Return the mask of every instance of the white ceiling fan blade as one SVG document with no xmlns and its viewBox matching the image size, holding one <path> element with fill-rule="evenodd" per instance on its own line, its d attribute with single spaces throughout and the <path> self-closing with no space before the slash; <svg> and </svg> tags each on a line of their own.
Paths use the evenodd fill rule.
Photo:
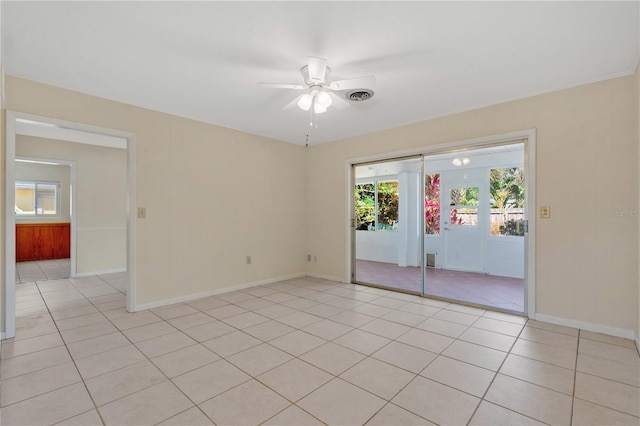
<svg viewBox="0 0 640 426">
<path fill-rule="evenodd" d="M 337 95 L 333 93 L 329 92 L 329 94 L 332 99 L 332 106 L 336 108 L 338 110 L 342 110 L 350 106 L 350 104 L 344 99 Z"/>
<path fill-rule="evenodd" d="M 350 79 L 341 80 L 335 81 L 330 83 L 329 88 L 336 90 L 364 89 L 373 89 L 376 84 L 376 78 L 373 74 L 368 76 L 358 77 Z"/>
<path fill-rule="evenodd" d="M 289 103 L 282 108 L 284 110 L 288 110 L 293 109 L 298 106 L 298 104 L 297 106 L 299 99 L 304 95 L 300 95 L 295 98 Z"/>
<path fill-rule="evenodd" d="M 308 69 L 309 77 L 312 81 L 317 82 L 324 82 L 325 78 L 326 69 L 326 65 L 327 61 L 325 59 L 314 57 L 308 57 Z"/>
<path fill-rule="evenodd" d="M 290 89 L 299 90 L 304 88 L 304 87 L 300 85 L 290 84 L 272 83 L 264 82 L 259 82 L 258 85 L 260 86 L 272 88 Z"/>
</svg>

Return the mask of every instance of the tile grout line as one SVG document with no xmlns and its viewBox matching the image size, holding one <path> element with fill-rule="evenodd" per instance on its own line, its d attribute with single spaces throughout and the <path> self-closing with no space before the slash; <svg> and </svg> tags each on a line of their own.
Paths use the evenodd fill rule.
<svg viewBox="0 0 640 426">
<path fill-rule="evenodd" d="M 297 402 L 303 399 L 310 394 L 317 390 L 317 388 L 312 390 L 307 394 L 300 398 L 296 401 L 292 401 L 272 388 L 268 385 L 258 379 L 258 376 L 264 374 L 277 368 L 287 363 L 292 361 L 293 359 L 297 359 L 306 364 L 313 366 L 314 368 L 318 368 L 294 355 L 287 352 L 270 344 L 269 341 L 265 341 L 261 339 L 257 338 L 261 343 L 252 347 L 236 353 L 231 354 L 226 357 L 224 357 L 212 350 L 210 351 L 220 357 L 220 360 L 224 360 L 232 365 L 242 371 L 251 378 L 238 384 L 200 403 L 202 404 L 215 398 L 240 386 L 253 380 L 254 380 L 267 388 L 291 404 L 276 413 L 272 416 L 263 421 L 261 424 L 275 417 L 292 406 L 294 406 L 308 414 L 314 418 L 320 421 L 319 419 L 310 413 L 309 413 L 303 408 L 297 405 Z M 292 359 L 285 362 L 277 365 L 265 371 L 260 373 L 259 375 L 255 376 L 248 372 L 243 370 L 238 366 L 227 360 L 227 358 L 236 354 L 249 350 L 262 344 L 266 344 L 275 349 L 293 357 Z M 233 316 L 220 319 L 213 317 L 203 311 L 201 311 L 197 308 L 193 308 L 204 314 L 212 317 L 214 320 L 223 322 L 236 330 L 243 333 L 249 334 L 238 328 L 224 321 L 224 319 L 233 317 Z M 293 331 L 287 332 L 284 336 L 298 331 L 304 332 L 315 337 L 319 337 L 311 334 L 299 328 L 293 327 L 284 323 L 280 322 L 278 323 L 283 324 L 293 328 Z M 229 305 L 237 306 L 243 309 L 242 306 L 232 302 L 228 302 L 223 299 L 219 299 L 225 301 Z M 271 321 L 278 322 L 277 319 L 267 317 L 263 317 L 268 320 L 263 322 Z M 287 306 L 277 302 L 268 301 L 275 305 Z M 330 373 L 334 377 L 319 387 L 338 377 Z M 254 296 L 248 293 L 245 293 L 257 298 L 268 300 L 258 296 Z M 301 309 L 291 308 L 297 310 L 297 312 L 303 312 Z M 193 403 L 202 411 L 199 406 L 200 405 Z M 249 310 L 247 311 L 255 313 L 253 310 Z M 280 336 L 270 340 L 274 340 L 282 336 Z M 210 417 L 205 415 L 206 417 L 213 421 Z M 213 340 L 217 338 L 213 338 L 208 340 Z M 203 344 L 199 342 L 200 345 L 204 346 Z M 241 301 L 236 303 L 243 303 Z M 195 369 L 190 371 L 194 371 L 198 368 Z M 299 298 L 302 296 L 296 296 Z M 286 294 L 291 294 L 290 292 Z M 313 315 L 312 313 L 308 315 Z M 226 334 L 231 334 L 230 332 Z M 205 347 L 208 351 L 209 349 Z M 312 350 L 311 348 L 308 352 Z M 182 374 L 187 374 L 186 372 Z M 250 326 L 245 328 L 252 327 Z M 304 352 L 302 355 L 307 352 Z M 316 322 L 323 321 L 322 320 Z M 322 344 L 326 344 L 328 342 Z M 237 315 L 243 315 L 242 314 Z M 260 324 L 254 324 L 259 325 Z M 203 367 L 198 367 L 199 368 Z"/>
<path fill-rule="evenodd" d="M 367 421 L 369 421 L 383 408 L 389 404 L 394 404 L 390 401 L 395 397 L 412 382 L 418 377 L 425 377 L 420 375 L 427 369 L 429 365 L 439 357 L 441 356 L 446 358 L 450 358 L 442 354 L 447 348 L 455 342 L 459 340 L 459 336 L 455 338 L 449 336 L 443 335 L 452 339 L 450 343 L 438 353 L 437 353 L 435 358 L 421 370 L 421 372 L 416 374 L 412 372 L 416 376 L 411 380 L 397 392 L 391 399 L 387 400 L 385 405 L 379 410 L 370 417 Z M 417 330 L 426 331 L 421 329 L 417 328 L 418 323 L 414 326 L 394 339 L 390 339 L 390 341 L 382 347 L 385 347 L 393 342 L 403 343 L 402 342 L 398 342 L 398 338 L 408 333 L 412 330 Z M 506 355 L 501 365 L 495 373 L 494 372 L 494 377 L 485 391 L 484 395 L 479 399 L 481 404 L 484 399 L 484 397 L 488 391 L 489 388 L 493 382 L 493 381 L 497 375 L 499 370 L 506 359 Z M 443 383 L 433 380 L 433 381 L 442 385 L 463 393 L 470 395 L 477 398 L 477 396 L 468 393 L 459 389 L 452 387 L 445 383 Z M 507 357 L 511 350 L 511 349 L 524 329 L 526 322 L 522 326 L 520 331 L 517 337 L 516 335 L 512 344 L 507 354 Z M 484 315 L 487 311 L 485 310 L 482 314 L 477 316 L 476 320 L 472 324 L 466 325 L 466 330 L 472 327 L 479 319 L 484 317 Z M 439 312 L 446 309 L 448 305 L 441 308 L 436 312 L 430 315 L 425 317 L 425 320 L 431 318 Z M 478 404 L 474 410 L 469 420 L 470 422 L 477 410 L 480 404 Z M 424 418 L 424 417 L 414 412 L 406 410 L 409 412 L 419 417 Z M 366 359 L 372 357 L 369 354 L 366 358 L 360 361 L 356 365 L 362 362 Z M 400 310 L 400 309 L 406 305 L 406 304 L 394 309 L 394 311 Z M 489 330 L 483 330 L 498 334 L 505 335 L 501 333 L 496 332 Z M 371 392 L 358 386 L 358 385 L 348 382 L 370 393 Z M 469 315 L 468 313 L 452 310 L 450 311 L 454 312 L 463 313 Z M 455 360 L 470 365 L 474 365 L 463 361 Z M 422 350 L 426 350 L 412 345 L 408 345 Z M 389 320 L 386 320 L 396 324 L 400 324 Z M 377 317 L 377 319 L 382 319 L 382 317 Z M 438 333 L 434 333 L 434 334 L 442 335 Z M 514 337 L 514 336 L 506 335 L 510 337 Z M 378 395 L 372 394 L 376 397 Z M 406 326 L 406 324 L 401 324 L 402 325 Z M 425 321 L 421 321 L 420 324 Z M 360 327 L 362 327 L 367 324 L 365 324 Z M 385 297 L 384 295 L 380 297 Z M 451 321 L 443 320 L 449 322 Z M 456 322 L 452 324 L 457 324 Z M 485 347 L 487 346 L 479 345 Z M 488 349 L 493 349 L 492 347 Z M 384 362 L 386 361 L 378 360 Z M 399 368 L 401 367 L 393 366 Z M 482 366 L 478 368 L 483 368 Z M 431 380 L 433 379 L 425 378 Z M 390 365 L 394 366 L 391 363 Z M 476 315 L 470 314 L 474 316 Z M 386 338 L 388 337 L 382 336 Z M 383 348 L 377 349 L 379 350 Z M 353 368 L 355 366 L 349 368 Z M 517 413 L 521 415 L 523 414 Z M 373 301 L 368 302 L 369 303 Z M 376 300 L 378 299 L 373 299 Z M 495 320 L 498 321 L 500 320 Z M 482 330 L 484 329 L 479 329 Z M 407 371 L 409 370 L 404 370 Z"/>
<path fill-rule="evenodd" d="M 581 337 L 583 329 L 578 329 L 578 341 L 576 349 L 576 358 L 574 374 L 574 382 L 572 399 L 571 420 L 571 424 L 573 424 L 573 418 L 575 406 L 575 400 L 578 399 L 606 409 L 615 411 L 635 418 L 640 419 L 640 418 L 634 415 L 627 412 L 622 411 L 616 408 L 606 406 L 599 403 L 579 398 L 575 395 L 576 386 L 578 370 L 577 366 L 580 353 L 580 340 L 583 339 L 593 341 L 592 339 L 586 338 Z M 611 381 L 612 382 L 637 388 L 636 386 L 631 385 L 604 377 L 601 377 L 590 373 L 580 372 L 581 374 L 585 374 L 603 380 Z M 615 346 L 624 348 L 626 347 L 608 343 L 606 343 Z M 600 359 L 606 359 L 605 357 Z M 604 343 L 597 341 L 595 342 Z"/>
<path fill-rule="evenodd" d="M 88 297 L 87 299 L 104 317 L 117 331 L 121 335 L 134 347 L 135 347 L 137 351 L 141 353 L 144 358 L 156 369 L 164 376 L 166 380 L 170 383 L 182 393 L 188 401 L 189 400 L 195 407 L 190 407 L 183 411 L 160 421 L 161 422 L 165 421 L 182 413 L 192 408 L 197 407 L 200 412 L 207 418 L 209 418 L 200 408 L 197 404 L 193 401 L 177 386 L 173 382 L 161 369 L 157 367 L 149 357 L 142 351 L 138 347 L 134 342 L 130 340 L 128 336 L 108 317 L 104 313 L 104 312 L 97 307 Z M 151 388 L 162 383 L 156 383 L 151 385 L 150 385 L 131 393 L 115 399 L 106 403 L 102 405 L 110 404 L 116 401 L 121 400 L 137 393 Z M 95 403 L 91 394 L 87 387 L 87 392 L 92 399 L 94 403 L 95 408 L 98 413 L 103 424 L 106 424 L 104 420 L 100 411 Z M 97 376 L 98 377 L 117 371 L 118 371 L 136 364 L 133 364 L 119 368 L 109 371 Z M 172 325 L 162 318 L 156 315 L 159 319 L 161 320 L 157 322 L 164 322 L 168 324 L 172 327 Z M 110 283 L 98 276 L 99 279 L 113 287 Z M 80 375 L 83 382 L 86 389 L 86 384 L 84 378 Z M 145 311 L 154 314 L 150 309 Z M 126 293 L 122 293 L 120 290 L 116 289 L 122 294 L 126 295 Z M 181 330 L 176 329 L 177 331 L 182 332 Z M 141 326 L 149 325 L 150 324 L 145 324 Z M 200 343 L 196 341 L 196 344 L 200 344 Z M 140 312 L 145 312 L 144 310 Z M 135 326 L 131 328 L 136 328 Z M 95 337 L 100 337 L 99 335 Z M 145 362 L 141 361 L 140 363 Z"/>
<path fill-rule="evenodd" d="M 577 378 L 578 369 L 577 364 L 578 366 L 578 359 L 580 351 L 580 337 L 582 330 L 578 329 L 578 336 L 576 347 L 576 357 L 574 365 L 573 384 L 573 389 L 571 401 L 570 424 L 573 424 L 573 420 L 575 407 L 575 398 Z"/>
<path fill-rule="evenodd" d="M 174 383 L 172 379 L 167 376 L 166 375 L 162 370 L 158 369 L 167 379 L 174 386 L 196 407 L 197 407 L 199 411 L 200 411 L 209 419 L 213 421 L 210 417 L 206 415 L 199 406 L 199 404 L 197 404 L 176 385 Z M 251 378 L 230 388 L 221 393 L 221 394 L 229 391 L 239 386 L 252 380 L 255 380 L 259 382 L 256 378 L 257 377 L 253 376 L 249 373 L 245 372 Z M 212 351 L 206 347 L 200 342 L 199 342 L 194 339 L 193 340 L 197 342 L 193 345 L 190 346 L 200 345 L 220 357 L 220 360 L 223 360 L 227 362 L 229 362 L 226 358 L 221 356 L 213 351 Z M 126 339 L 133 345 L 137 348 L 137 345 L 133 342 L 124 334 L 122 330 L 121 330 L 108 318 L 107 318 Z M 131 394 L 126 395 L 113 401 L 108 402 L 110 403 L 119 400 L 136 393 L 150 388 L 151 387 L 155 386 L 156 385 L 152 385 L 145 388 L 139 390 Z M 219 321 L 224 322 L 222 319 L 215 318 L 208 314 L 196 308 L 193 308 L 200 312 L 206 315 L 210 316 L 215 320 Z M 153 364 L 155 368 L 157 368 L 151 359 L 143 352 L 138 349 L 147 360 Z M 168 321 L 158 316 L 161 320 L 157 322 L 165 322 L 171 326 L 173 327 Z M 225 322 L 225 323 L 231 327 L 236 329 L 236 331 L 238 331 L 242 332 L 242 330 L 235 327 Z M 229 305 L 239 306 L 235 304 L 230 302 L 228 302 L 223 299 L 220 299 L 224 301 Z M 201 404 L 220 395 L 220 394 L 212 397 L 202 402 Z M 186 335 L 190 338 L 192 338 L 182 331 L 184 330 L 176 329 L 179 332 Z M 215 362 L 220 361 L 219 360 L 217 360 L 205 365 L 209 365 L 214 363 Z M 166 354 L 175 352 L 182 349 L 177 349 L 174 351 L 169 352 Z M 273 369 L 278 367 L 280 365 L 278 365 L 267 371 L 271 371 Z M 149 312 L 155 315 L 151 310 L 147 310 L 147 312 Z M 181 413 L 174 414 L 176 415 L 170 417 L 174 417 L 182 413 L 181 411 Z M 263 341 L 263 344 L 268 343 Z M 141 327 L 149 324 L 139 326 Z M 186 372 L 182 374 L 186 374 L 189 372 Z M 275 392 L 273 389 L 269 388 L 271 390 Z M 189 410 L 188 409 L 183 411 L 183 412 Z M 248 310 L 248 312 L 253 312 L 249 310 Z M 264 373 L 260 373 L 262 374 L 266 373 L 266 370 Z M 110 372 L 108 372 L 104 374 L 108 374 Z M 235 353 L 231 355 L 228 356 L 231 356 L 235 354 Z M 197 368 L 196 369 L 190 371 L 195 371 Z M 194 407 L 190 407 L 189 409 L 193 408 Z M 166 418 L 162 421 L 167 420 Z M 281 349 L 277 348 L 275 348 L 279 350 Z M 115 371 L 116 371 L 120 369 L 116 369 Z M 289 400 L 285 398 L 285 400 L 287 400 L 288 401 Z M 131 327 L 134 328 L 138 328 L 136 327 Z M 198 367 L 198 368 L 202 368 L 203 367 Z M 161 337 L 163 336 L 159 336 L 157 337 Z M 148 339 L 146 340 L 150 340 L 152 339 Z M 212 340 L 214 339 L 210 339 L 208 340 Z M 234 365 L 233 363 L 230 364 Z M 238 368 L 237 365 L 236 368 Z M 280 395 L 279 392 L 278 395 Z"/>
<path fill-rule="evenodd" d="M 332 381 L 337 379 L 356 387 L 371 395 L 384 401 L 385 402 L 382 407 L 378 410 L 362 424 L 366 424 L 372 418 L 380 411 L 389 404 L 391 404 L 391 399 L 393 399 L 393 397 L 389 399 L 386 399 L 379 396 L 366 389 L 363 388 L 340 377 L 340 375 L 360 364 L 371 357 L 372 354 L 368 355 L 354 350 L 341 345 L 338 343 L 334 343 L 334 339 L 335 340 L 351 332 L 356 330 L 360 330 L 360 328 L 349 326 L 347 327 L 349 327 L 353 329 L 353 330 L 347 332 L 335 337 L 335 338 L 330 340 L 320 337 L 323 340 L 325 340 L 325 342 L 319 346 L 316 347 L 304 352 L 303 353 L 293 357 L 295 358 L 293 359 L 297 359 L 302 362 L 315 368 L 317 368 L 331 375 L 332 377 L 331 379 L 321 385 L 317 388 L 314 389 L 303 396 L 296 401 L 291 403 L 294 405 L 298 408 L 302 410 L 323 423 L 321 420 L 314 416 L 303 408 L 304 407 L 300 407 L 297 403 L 313 393 L 314 392 L 328 383 Z M 302 356 L 328 343 L 333 343 L 338 345 L 346 349 L 351 350 L 357 353 L 364 355 L 364 358 L 348 368 L 344 371 L 339 374 L 334 374 L 318 367 L 310 363 L 305 360 L 300 358 Z M 253 378 L 269 388 L 271 390 L 275 392 L 279 395 L 280 395 L 289 401 L 291 401 L 270 387 L 266 384 L 262 382 L 256 377 Z M 374 352 L 374 353 L 392 343 L 396 339 L 388 339 L 391 340 Z M 315 337 L 319 337 L 307 332 L 300 328 L 295 328 L 296 331 L 298 331 L 304 332 L 311 335 Z M 260 374 L 264 374 L 284 364 L 281 364 L 269 370 Z M 324 318 L 324 317 L 320 320 L 316 322 L 319 322 L 325 320 L 332 321 L 328 318 Z M 370 322 L 374 321 L 375 319 L 379 319 L 379 317 L 374 319 L 373 319 L 365 324 L 364 324 L 359 327 L 362 327 Z M 406 384 L 403 388 L 407 386 L 413 379 Z M 350 311 L 350 309 L 345 310 L 341 311 L 342 312 Z M 277 413 L 277 414 L 271 417 L 272 418 L 278 415 L 280 413 Z M 313 324 L 314 323 L 303 326 L 306 327 Z M 401 391 L 402 390 L 401 388 L 394 396 Z M 400 368 L 387 363 L 385 364 L 392 365 L 393 367 Z M 385 361 L 379 360 L 376 361 L 384 362 Z M 376 300 L 380 297 L 371 300 Z M 287 334 L 289 334 L 295 332 L 295 331 L 291 331 L 293 332 Z M 280 349 L 276 347 L 276 349 L 280 350 L 282 349 Z M 286 365 L 286 363 L 291 361 L 292 360 L 285 362 Z M 379 336 L 385 338 L 387 338 L 383 336 Z M 269 344 L 268 340 L 266 343 Z M 410 372 L 414 375 L 415 373 Z M 425 418 L 421 416 L 420 416 L 418 417 Z M 409 331 L 411 330 L 407 330 L 407 333 Z M 364 303 L 368 303 L 370 302 L 366 302 Z M 299 310 L 299 312 L 303 312 L 301 311 Z M 290 354 L 288 355 L 292 355 L 294 354 Z M 323 292 L 324 294 L 324 291 L 320 291 Z M 376 360 L 375 358 L 372 359 Z M 281 412 L 284 411 L 283 409 Z M 268 421 L 267 419 L 265 422 Z M 300 296 L 303 297 L 305 296 Z M 274 340 L 276 339 L 271 339 Z"/>
<path fill-rule="evenodd" d="M 385 406 L 390 403 L 394 405 L 396 405 L 391 402 L 391 400 L 386 400 L 373 393 L 366 389 L 362 388 L 356 384 L 347 381 L 347 383 L 348 383 L 359 388 L 368 393 L 378 398 L 380 398 L 386 401 L 385 405 L 379 410 L 381 410 Z M 399 336 L 395 339 L 389 339 L 390 338 L 383 336 L 379 336 L 384 338 L 391 340 L 383 346 L 384 347 L 391 343 L 392 342 L 396 341 L 397 343 L 397 338 L 398 338 L 412 330 L 415 329 L 422 331 L 426 331 L 424 330 L 419 329 L 415 326 L 411 327 L 412 326 L 409 326 L 409 330 L 406 331 Z M 412 372 L 410 373 L 415 374 L 415 377 L 411 380 L 397 392 L 394 396 L 394 397 L 404 389 L 407 386 L 412 382 L 418 377 L 423 377 L 419 375 L 422 373 L 420 373 L 416 374 Z M 365 356 L 365 358 L 349 368 L 350 369 L 359 364 L 368 358 L 371 358 L 371 355 L 363 354 L 361 354 Z M 432 316 L 445 309 L 446 309 L 446 306 L 445 306 L 441 308 L 440 307 L 438 311 L 430 315 L 425 317 L 425 320 L 432 317 Z M 375 306 L 382 306 L 380 305 L 376 305 L 372 303 L 373 301 L 378 299 L 382 297 L 387 297 L 383 295 L 364 303 L 367 304 L 371 304 Z M 467 392 L 454 388 L 446 384 L 435 381 L 435 382 L 448 387 L 455 390 L 468 394 Z M 446 357 L 446 356 L 441 354 L 446 350 L 446 346 L 440 353 L 436 354 L 437 356 L 433 359 L 435 360 L 438 356 L 442 356 Z M 389 313 L 400 310 L 401 307 L 406 305 L 407 304 L 403 304 L 403 305 L 397 308 L 393 309 Z M 355 330 L 359 330 L 367 324 L 364 324 L 359 327 L 351 327 Z M 447 347 L 454 343 L 459 338 L 452 338 L 452 341 L 447 346 Z M 383 319 L 383 317 L 385 315 L 377 317 L 372 317 L 374 318 L 371 322 L 376 320 L 377 319 Z M 395 324 L 399 324 L 403 326 L 406 326 L 406 324 L 397 323 L 393 321 L 388 320 L 384 320 L 391 322 Z M 483 316 L 486 311 L 482 313 L 484 314 L 479 315 L 474 322 L 474 323 Z M 334 378 L 336 378 L 340 379 L 344 381 L 345 380 L 338 376 L 340 375 L 334 375 Z M 422 418 L 424 418 L 416 413 L 409 411 L 409 412 Z M 354 350 L 353 349 L 343 346 L 338 343 L 337 344 L 347 349 L 352 350 Z M 474 324 L 473 323 L 465 327 L 468 329 Z M 517 340 L 517 336 L 514 340 L 514 343 L 510 346 L 513 346 Z M 523 325 L 518 336 L 522 331 L 524 329 L 524 325 Z M 429 366 L 427 365 L 421 370 L 423 371 Z M 453 312 L 464 313 L 466 312 L 461 312 L 453 310 L 452 311 Z M 305 332 L 304 331 L 304 330 L 297 328 L 296 330 Z M 425 350 L 412 345 L 408 345 L 414 347 L 415 347 L 422 350 Z M 267 371 L 271 371 L 273 369 L 277 368 L 279 366 L 277 366 Z M 333 339 L 328 342 L 331 342 L 336 339 Z M 467 364 L 469 363 L 467 363 L 463 361 L 459 361 Z M 473 395 L 469 394 L 470 395 L 477 398 L 475 395 Z M 314 349 L 310 349 L 310 350 L 306 352 L 309 352 Z M 302 310 L 298 310 L 299 312 L 303 312 Z M 484 331 L 488 331 L 492 332 L 494 331 L 486 330 Z M 304 298 L 304 296 L 297 296 L 300 297 Z M 387 363 L 384 361 L 380 360 L 379 361 Z M 497 375 L 497 370 L 494 376 Z M 275 347 L 276 349 L 280 350 L 279 348 Z M 377 349 L 379 350 L 383 348 L 381 346 L 381 348 Z M 450 336 L 444 336 L 447 337 L 451 338 Z M 286 290 L 282 291 L 286 293 Z M 424 321 L 420 321 L 421 324 Z M 498 334 L 503 334 L 501 333 L 495 333 Z M 471 314 L 471 315 L 476 316 L 476 315 Z M 273 347 L 275 346 L 271 345 L 269 345 Z M 388 364 L 392 366 L 394 365 L 390 364 Z M 327 318 L 322 318 L 325 319 L 329 319 Z M 508 336 L 511 337 L 515 337 L 513 336 Z M 435 333 L 433 334 L 437 334 L 439 333 Z M 494 348 L 490 348 L 488 349 L 492 349 Z M 375 416 L 376 412 L 373 416 Z M 268 342 L 264 342 L 267 343 L 268 345 Z M 469 315 L 468 312 L 467 315 Z M 472 364 L 468 364 L 471 365 L 473 365 Z M 290 294 L 292 293 L 287 293 Z M 410 303 L 412 302 L 407 302 Z M 365 330 L 360 330 L 363 331 Z M 347 334 L 349 333 L 344 333 Z M 431 364 L 430 362 L 429 365 Z M 396 367 L 399 368 L 401 367 Z M 407 371 L 409 370 L 404 370 Z M 265 373 L 260 373 L 263 374 Z M 475 409 L 474 412 L 475 414 Z M 517 413 L 520 414 L 522 413 Z"/>
<path fill-rule="evenodd" d="M 377 398 L 379 398 L 385 401 L 385 403 L 381 409 L 389 403 L 390 403 L 390 400 L 386 400 L 374 394 L 368 390 L 362 388 L 357 385 L 350 382 L 346 381 L 337 375 L 322 369 L 319 370 L 324 371 L 332 376 L 332 378 L 317 388 L 309 392 L 300 398 L 296 401 L 292 401 L 287 398 L 263 382 L 258 379 L 258 376 L 251 376 L 251 374 L 247 372 L 252 378 L 252 379 L 257 381 L 286 400 L 292 403 L 291 405 L 277 413 L 273 416 L 266 420 L 265 422 L 281 413 L 283 411 L 287 409 L 292 405 L 302 410 L 306 413 L 311 415 L 312 417 L 318 419 L 315 416 L 307 412 L 304 408 L 300 407 L 297 403 L 320 388 L 333 380 L 338 379 L 347 383 L 351 385 L 355 386 L 372 395 Z M 266 344 L 277 350 L 282 351 L 293 357 L 292 360 L 289 360 L 284 363 L 280 364 L 269 369 L 259 374 L 260 375 L 264 374 L 277 368 L 287 363 L 292 361 L 293 359 L 297 359 L 302 362 L 315 368 L 319 368 L 303 359 L 299 357 L 317 348 L 331 342 L 340 337 L 351 332 L 351 331 L 348 332 L 336 337 L 336 338 L 330 340 L 311 334 L 300 328 L 294 327 L 294 331 L 292 331 L 284 335 L 292 334 L 297 331 L 303 332 L 312 336 L 321 338 L 325 342 L 319 346 L 308 350 L 296 356 L 281 349 L 269 343 L 271 341 L 262 341 L 262 344 Z M 344 371 L 347 371 L 355 366 L 359 364 L 368 358 L 370 358 L 370 355 L 362 354 L 366 357 Z M 315 322 L 319 322 L 323 320 L 327 320 L 332 321 L 327 318 L 312 314 L 308 315 L 313 315 L 322 318 Z M 354 330 L 358 330 L 359 328 L 348 326 Z M 291 327 L 291 325 L 280 322 L 280 323 Z M 305 312 L 298 308 L 297 312 Z M 390 340 L 385 346 L 392 342 L 395 340 Z M 354 349 L 347 348 L 339 344 L 338 345 L 350 350 Z M 278 322 L 277 319 L 268 319 L 270 320 Z M 302 326 L 306 327 L 313 324 L 313 323 Z M 341 311 L 342 312 L 349 311 L 349 309 Z M 304 298 L 304 296 L 297 296 L 300 298 Z M 277 304 L 282 304 L 277 302 L 271 302 Z M 322 302 L 318 302 L 317 304 L 322 304 Z M 274 340 L 280 337 L 275 338 L 270 340 Z M 240 328 L 239 331 L 244 332 Z M 281 292 L 287 292 L 285 290 Z M 290 292 L 286 294 L 291 294 Z M 213 397 L 209 399 L 216 398 Z M 367 324 L 363 324 L 363 326 Z M 343 372 L 339 374 L 343 374 Z M 377 414 L 377 412 L 373 415 Z M 235 366 L 238 368 L 240 367 Z M 324 292 L 325 291 L 319 291 Z M 371 299 L 376 300 L 377 299 Z M 309 300 L 311 299 L 306 299 Z M 364 302 L 367 303 L 369 302 Z M 282 305 L 285 306 L 287 305 Z M 222 358 L 225 359 L 227 358 Z M 242 382 L 245 383 L 247 382 Z"/>
<path fill-rule="evenodd" d="M 84 378 L 80 372 L 75 359 L 72 355 L 68 347 L 67 343 L 63 337 L 56 320 L 54 319 L 52 314 L 46 301 L 44 300 L 50 315 L 58 331 L 66 349 L 70 357 L 86 391 L 94 406 L 94 408 L 99 418 L 103 425 L 107 425 L 95 401 L 93 396 L 87 387 L 86 382 Z M 92 300 L 83 293 L 70 278 L 67 278 L 74 288 L 83 295 L 83 296 L 93 307 L 97 309 L 104 318 L 110 321 L 98 307 L 94 304 Z M 97 276 L 100 280 L 104 282 L 113 288 L 121 294 L 123 294 L 120 290 L 114 287 L 109 283 L 102 279 L 101 277 Z M 40 290 L 39 285 L 38 288 Z M 73 416 L 72 418 L 77 416 Z"/>
<path fill-rule="evenodd" d="M 53 317 L 52 313 L 48 304 L 44 298 L 42 292 L 38 283 L 36 281 L 36 286 L 47 308 L 48 313 L 52 319 L 65 348 L 73 364 L 85 390 L 93 405 L 93 409 L 95 410 L 103 425 L 105 424 L 104 420 L 101 415 L 98 409 L 94 399 L 86 385 L 86 384 L 78 368 L 76 361 L 71 354 L 68 347 L 67 343 L 62 336 L 61 330 L 59 328 L 57 323 Z M 81 413 L 70 417 L 66 419 L 60 421 L 64 421 L 85 413 Z M 73 287 L 77 289 L 77 287 L 69 280 Z"/>
<path fill-rule="evenodd" d="M 492 379 L 485 391 L 480 399 L 480 403 L 476 407 L 467 424 L 469 425 L 483 401 L 488 403 L 493 404 L 507 410 L 518 414 L 519 415 L 533 419 L 537 421 L 542 421 L 503 406 L 496 404 L 493 402 L 486 400 L 486 397 L 490 389 L 494 382 L 507 359 L 516 343 L 520 337 L 526 326 L 529 321 L 528 319 L 522 326 L 521 330 L 515 338 L 513 342 L 499 366 L 496 370 Z"/>
</svg>

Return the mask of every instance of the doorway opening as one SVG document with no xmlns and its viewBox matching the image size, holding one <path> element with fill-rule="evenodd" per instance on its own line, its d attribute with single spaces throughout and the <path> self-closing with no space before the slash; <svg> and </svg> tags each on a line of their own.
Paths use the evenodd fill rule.
<svg viewBox="0 0 640 426">
<path fill-rule="evenodd" d="M 535 131 L 530 131 L 518 138 L 508 137 L 456 144 L 419 155 L 391 160 L 351 162 L 352 201 L 351 206 L 351 282 L 380 287 L 527 316 L 533 306 L 534 252 L 535 242 L 532 233 L 535 224 L 529 222 L 535 203 L 533 161 Z M 390 193 L 395 203 L 391 210 L 385 203 Z"/>
<path fill-rule="evenodd" d="M 28 157 L 16 155 L 14 172 L 15 176 L 16 284 L 22 283 L 65 278 L 75 276 L 75 242 L 74 236 L 76 212 L 73 210 L 76 184 L 76 165 L 73 161 Z"/>
<path fill-rule="evenodd" d="M 2 338 L 15 337 L 16 297 L 16 282 L 21 280 L 17 270 L 16 223 L 30 220 L 48 223 L 43 217 L 48 216 L 49 222 L 62 222 L 68 226 L 70 251 L 67 262 L 44 262 L 34 264 L 31 272 L 36 273 L 36 267 L 48 278 L 42 267 L 49 271 L 49 275 L 77 277 L 110 274 L 126 274 L 125 282 L 118 283 L 126 292 L 126 306 L 128 311 L 135 312 L 135 217 L 130 206 L 135 206 L 135 136 L 130 133 L 15 112 L 7 110 L 6 117 L 5 256 L 4 299 L 4 312 L 5 328 Z M 45 179 L 41 205 L 35 204 L 33 210 L 18 208 L 18 189 L 30 189 L 29 182 L 17 188 L 21 168 L 16 161 L 21 159 L 41 164 L 47 162 L 56 165 L 65 164 L 70 167 L 70 183 L 68 187 L 53 178 Z M 77 182 L 76 177 L 79 168 L 83 169 L 82 177 Z M 53 209 L 52 195 L 60 196 Z M 67 195 L 66 202 L 62 200 L 66 188 Z M 34 255 L 41 258 L 42 250 Z M 67 211 L 62 207 L 69 202 Z M 102 163 L 106 166 L 99 170 Z M 24 275 L 30 274 L 24 269 Z M 103 186 L 97 187 L 99 181 Z"/>
</svg>

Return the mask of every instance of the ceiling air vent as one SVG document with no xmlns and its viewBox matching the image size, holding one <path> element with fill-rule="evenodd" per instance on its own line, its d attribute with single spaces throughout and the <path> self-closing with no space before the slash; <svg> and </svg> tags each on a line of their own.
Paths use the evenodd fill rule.
<svg viewBox="0 0 640 426">
<path fill-rule="evenodd" d="M 365 101 L 369 99 L 374 96 L 374 92 L 372 90 L 366 89 L 358 89 L 347 92 L 346 97 L 348 100 L 356 102 L 363 101 Z"/>
</svg>

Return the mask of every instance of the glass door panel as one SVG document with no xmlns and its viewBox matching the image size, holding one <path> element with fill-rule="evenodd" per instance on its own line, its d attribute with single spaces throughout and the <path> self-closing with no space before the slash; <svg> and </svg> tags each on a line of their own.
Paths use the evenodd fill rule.
<svg viewBox="0 0 640 426">
<path fill-rule="evenodd" d="M 424 295 L 439 298 L 520 313 L 524 312 L 524 234 L 526 227 L 524 212 L 524 143 L 496 146 L 424 156 Z"/>
<path fill-rule="evenodd" d="M 353 209 L 354 245 L 353 254 L 354 282 L 415 293 L 422 293 L 421 234 L 421 220 L 419 210 L 421 194 L 420 182 L 421 170 L 421 157 L 415 157 L 390 161 L 354 165 Z"/>
</svg>

